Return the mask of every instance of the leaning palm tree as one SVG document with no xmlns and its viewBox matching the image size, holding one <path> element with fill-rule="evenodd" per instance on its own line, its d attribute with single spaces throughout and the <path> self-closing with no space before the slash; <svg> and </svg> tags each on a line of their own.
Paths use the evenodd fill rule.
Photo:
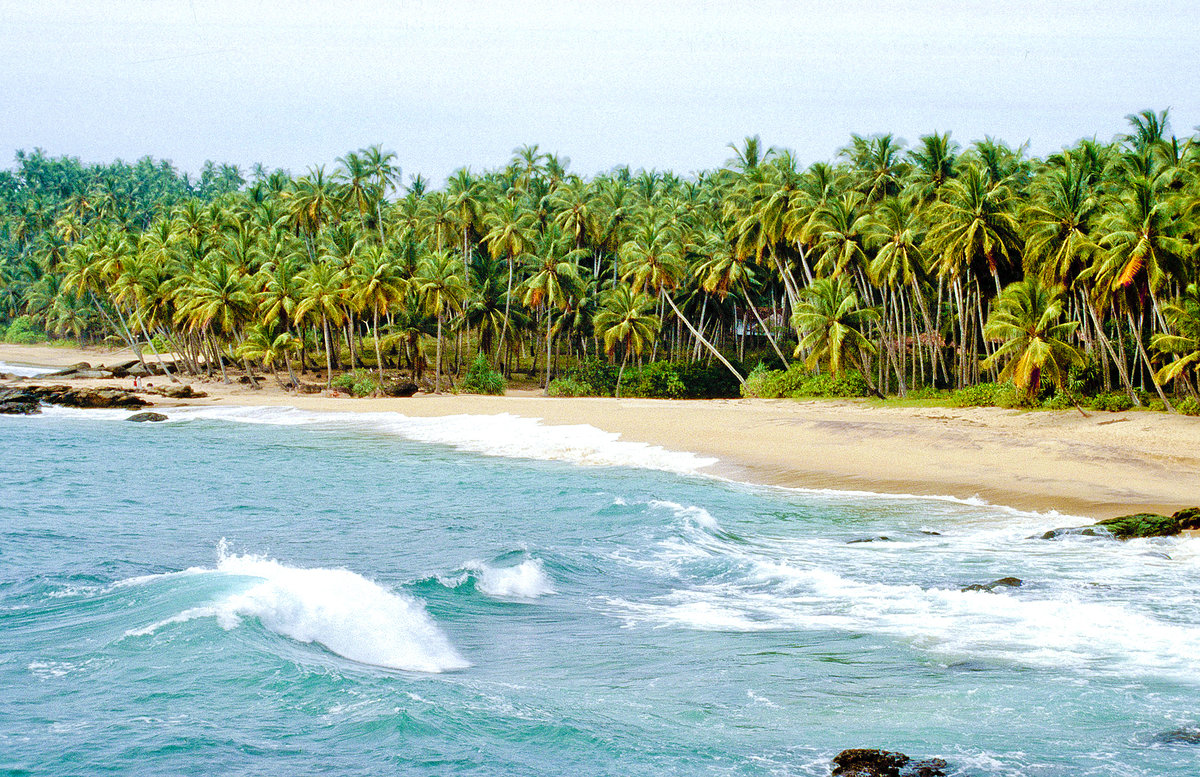
<svg viewBox="0 0 1200 777">
<path fill-rule="evenodd" d="M 1163 312 L 1167 322 L 1176 334 L 1156 334 L 1152 341 L 1152 346 L 1161 353 L 1175 355 L 1175 360 L 1160 369 L 1155 378 L 1161 384 L 1182 378 L 1186 385 L 1188 371 L 1194 376 L 1200 376 L 1200 288 L 1194 283 L 1188 285 L 1184 293 L 1177 299 L 1164 305 Z"/>
<path fill-rule="evenodd" d="M 620 398 L 620 389 L 624 370 L 631 354 L 640 355 L 647 344 L 655 339 L 661 326 L 661 319 L 653 313 L 654 300 L 646 294 L 633 292 L 628 286 L 618 286 L 604 297 L 601 309 L 595 315 L 595 330 L 604 342 L 606 352 L 611 356 L 619 345 L 623 353 L 616 388 L 616 396 Z"/>
<path fill-rule="evenodd" d="M 380 385 L 384 382 L 383 362 L 379 335 L 380 317 L 398 305 L 408 291 L 409 281 L 401 276 L 384 249 L 377 245 L 370 245 L 360 252 L 350 270 L 353 308 L 360 311 L 370 310 L 372 317 L 372 328 Z"/>
<path fill-rule="evenodd" d="M 1012 379 L 1018 388 L 1024 392 L 1027 400 L 1035 400 L 1043 382 L 1048 379 L 1061 388 L 1071 366 L 1082 361 L 1079 352 L 1066 340 L 1078 325 L 1077 321 L 1062 321 L 1063 305 L 1061 294 L 1045 286 L 1034 276 L 1007 286 L 994 305 L 984 329 L 985 337 L 1003 344 L 986 361 L 991 363 L 1004 362 L 1000 379 Z"/>
<path fill-rule="evenodd" d="M 864 377 L 868 371 L 863 363 L 862 353 L 873 353 L 875 349 L 866 335 L 866 329 L 878 316 L 877 309 L 861 306 L 857 294 L 845 276 L 818 279 L 802 293 L 801 302 L 791 321 L 800 339 L 795 352 L 797 358 L 807 351 L 806 365 L 811 369 L 817 368 L 822 360 L 827 362 L 830 372 L 837 376 L 856 363 L 863 368 Z"/>
</svg>

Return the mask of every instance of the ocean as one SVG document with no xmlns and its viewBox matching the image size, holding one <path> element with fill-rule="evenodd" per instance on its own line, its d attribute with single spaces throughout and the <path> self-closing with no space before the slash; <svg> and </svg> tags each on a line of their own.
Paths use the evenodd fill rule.
<svg viewBox="0 0 1200 777">
<path fill-rule="evenodd" d="M 126 412 L 49 409 L 42 416 L 0 418 L 0 775 L 126 775 L 829 775 L 831 757 L 844 748 L 875 747 L 946 759 L 959 775 L 1193 775 L 1200 772 L 1200 745 L 1166 741 L 1168 732 L 1200 725 L 1200 545 L 1197 540 L 1029 539 L 1081 519 L 955 499 L 761 487 L 706 476 L 709 459 L 623 441 L 591 427 L 552 427 L 508 415 L 413 419 L 394 414 L 320 414 L 281 408 L 176 409 L 160 424 L 125 423 Z M 1025 584 L 991 592 L 960 589 L 1011 575 Z"/>
</svg>

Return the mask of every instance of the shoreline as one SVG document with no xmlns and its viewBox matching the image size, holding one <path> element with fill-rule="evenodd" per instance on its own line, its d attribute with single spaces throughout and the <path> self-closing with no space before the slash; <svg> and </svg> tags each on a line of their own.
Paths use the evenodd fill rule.
<svg viewBox="0 0 1200 777">
<path fill-rule="evenodd" d="M 594 398 L 546 398 L 536 391 L 511 391 L 506 397 L 420 394 L 411 398 L 364 399 L 284 392 L 268 377 L 259 388 L 198 380 L 185 381 L 210 395 L 204 399 L 172 400 L 148 396 L 154 407 L 281 406 L 320 412 L 395 412 L 411 417 L 426 418 L 469 414 L 492 415 L 503 413 L 540 420 L 546 426 L 583 424 L 620 435 L 620 439 L 718 459 L 703 473 L 750 484 L 927 497 L 980 498 L 992 504 L 1026 510 L 1053 511 L 1097 520 L 1135 512 L 1169 513 L 1200 502 L 1195 483 L 1200 467 L 1200 419 L 1139 411 L 1113 413 L 1089 411 L 1086 417 L 1074 410 L 1032 412 L 995 408 L 891 407 L 860 400 L 673 400 Z M 82 361 L 111 364 L 129 357 L 130 352 L 0 344 L 0 361 L 58 367 Z M 132 379 L 69 381 L 74 385 L 103 385 L 132 389 Z M 152 385 L 166 385 L 166 378 L 150 378 Z"/>
</svg>

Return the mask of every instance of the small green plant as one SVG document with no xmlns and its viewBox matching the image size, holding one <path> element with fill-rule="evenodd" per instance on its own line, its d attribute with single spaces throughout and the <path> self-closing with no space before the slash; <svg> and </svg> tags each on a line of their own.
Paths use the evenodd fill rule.
<svg viewBox="0 0 1200 777">
<path fill-rule="evenodd" d="M 578 384 L 589 388 L 588 394 L 610 396 L 614 394 L 618 375 L 618 368 L 604 360 L 596 357 L 587 357 L 580 360 L 574 367 L 567 371 L 566 377 L 574 381 Z"/>
<path fill-rule="evenodd" d="M 680 398 L 685 395 L 686 389 L 675 366 L 669 362 L 652 362 L 629 376 L 627 386 L 623 393 L 632 396 L 652 398 Z"/>
<path fill-rule="evenodd" d="M 379 388 L 377 380 L 367 369 L 357 369 L 352 371 L 341 374 L 332 381 L 332 386 L 348 391 L 356 397 L 362 397 L 371 395 L 377 392 Z"/>
<path fill-rule="evenodd" d="M 1193 397 L 1188 397 L 1177 403 L 1176 408 L 1181 414 L 1191 416 L 1200 416 L 1200 401 Z"/>
<path fill-rule="evenodd" d="M 1114 392 L 1112 393 L 1101 393 L 1090 399 L 1087 404 L 1089 408 L 1097 410 L 1113 412 L 1121 412 L 1129 410 L 1133 407 L 1133 402 L 1127 394 Z"/>
<path fill-rule="evenodd" d="M 492 369 L 485 355 L 479 352 L 461 381 L 458 388 L 460 392 L 465 393 L 497 395 L 503 395 L 506 390 L 506 382 L 503 376 Z"/>
<path fill-rule="evenodd" d="M 997 405 L 998 384 L 985 382 L 958 389 L 951 394 L 951 402 L 958 407 L 987 406 L 993 406 Z"/>
</svg>

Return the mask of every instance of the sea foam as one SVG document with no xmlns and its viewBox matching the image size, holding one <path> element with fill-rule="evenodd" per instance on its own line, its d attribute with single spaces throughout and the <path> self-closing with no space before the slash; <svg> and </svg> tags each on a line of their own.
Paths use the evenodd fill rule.
<svg viewBox="0 0 1200 777">
<path fill-rule="evenodd" d="M 295 568 L 260 556 L 228 554 L 222 546 L 216 570 L 191 569 L 186 573 L 228 576 L 232 584 L 240 578 L 252 578 L 251 584 L 208 604 L 189 609 L 144 628 L 128 631 L 131 636 L 150 634 L 173 624 L 212 616 L 225 630 L 237 627 L 244 617 L 257 619 L 265 628 L 300 642 L 319 643 L 338 655 L 365 664 L 408 671 L 439 672 L 469 667 L 417 599 L 392 591 L 347 569 Z"/>
</svg>

